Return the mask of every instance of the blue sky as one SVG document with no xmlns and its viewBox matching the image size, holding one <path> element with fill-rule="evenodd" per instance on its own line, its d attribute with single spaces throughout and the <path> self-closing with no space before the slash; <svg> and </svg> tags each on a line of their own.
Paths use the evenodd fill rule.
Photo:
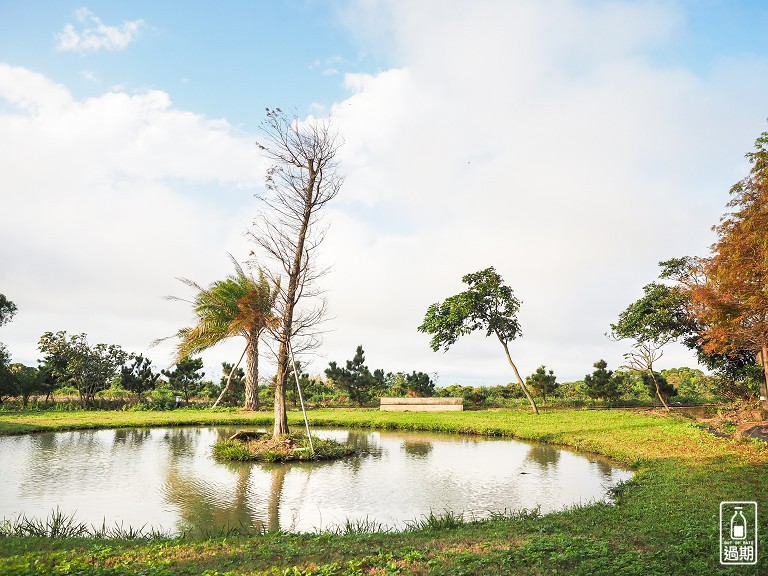
<svg viewBox="0 0 768 576">
<path fill-rule="evenodd" d="M 39 335 L 48 330 L 88 333 L 91 342 L 109 342 L 149 355 L 161 368 L 169 364 L 170 346 L 148 350 L 148 343 L 190 322 L 190 310 L 161 299 L 165 294 L 187 295 L 175 278 L 183 275 L 205 285 L 231 272 L 227 252 L 244 261 L 252 247 L 243 235 L 255 215 L 266 166 L 254 145 L 265 106 L 278 106 L 302 116 L 330 114 L 345 142 L 340 154 L 346 186 L 325 214 L 329 230 L 322 261 L 333 269 L 323 280 L 330 311 L 324 343 L 309 368 L 320 374 L 330 360 L 343 361 L 362 343 L 371 368 L 438 373 L 440 384 L 499 384 L 513 380 L 498 344 L 479 336 L 469 337 L 446 354 L 430 352 L 427 337 L 415 331 L 428 305 L 462 289 L 461 275 L 494 265 L 523 301 L 520 316 L 524 335 L 511 349 L 524 375 L 545 363 L 563 381 L 581 378 L 602 357 L 615 369 L 630 345 L 606 340 L 609 323 L 657 276 L 657 261 L 684 255 L 705 255 L 731 186 L 749 170 L 744 158 L 768 119 L 768 5 L 762 2 L 613 2 L 566 0 L 423 0 L 342 0 L 279 2 L 0 2 L 0 190 L 4 212 L 0 229 L 0 291 L 19 305 L 19 314 L 0 334 L 16 361 L 35 364 Z M 230 343 L 203 355 L 209 376 L 217 379 L 219 362 L 238 358 L 240 343 Z M 694 365 L 687 351 L 671 345 L 660 366 Z"/>
<path fill-rule="evenodd" d="M 342 82 L 344 72 L 376 71 L 378 64 L 371 55 L 357 45 L 340 20 L 333 2 L 294 1 L 290 2 L 221 2 L 214 9 L 207 3 L 93 2 L 86 4 L 90 14 L 83 22 L 77 19 L 77 11 L 85 7 L 83 3 L 1 2 L 0 49 L 5 61 L 44 72 L 52 79 L 66 84 L 78 98 L 96 95 L 113 86 L 122 86 L 127 90 L 158 89 L 171 93 L 176 106 L 216 117 L 226 117 L 232 124 L 252 129 L 261 121 L 265 106 L 280 106 L 304 113 L 316 104 L 328 106 L 346 95 Z M 68 23 L 78 31 L 96 27 L 93 16 L 105 25 L 119 28 L 127 22 L 141 22 L 135 38 L 122 50 L 60 50 L 57 36 Z"/>
</svg>

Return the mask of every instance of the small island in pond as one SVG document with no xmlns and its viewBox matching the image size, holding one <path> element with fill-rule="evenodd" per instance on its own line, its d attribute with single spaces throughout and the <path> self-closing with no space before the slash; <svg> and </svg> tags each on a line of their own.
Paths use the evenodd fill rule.
<svg viewBox="0 0 768 576">
<path fill-rule="evenodd" d="M 328 460 L 342 458 L 354 454 L 354 448 L 331 439 L 322 439 L 312 435 L 312 446 L 305 434 L 287 434 L 276 438 L 265 432 L 241 431 L 228 438 L 217 442 L 212 448 L 215 459 L 231 461 L 244 461 L 279 462 Z"/>
</svg>

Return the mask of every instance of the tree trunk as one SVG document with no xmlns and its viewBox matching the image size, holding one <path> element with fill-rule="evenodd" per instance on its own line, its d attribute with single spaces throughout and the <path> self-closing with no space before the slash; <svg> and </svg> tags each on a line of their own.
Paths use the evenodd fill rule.
<svg viewBox="0 0 768 576">
<path fill-rule="evenodd" d="M 530 404 L 532 409 L 535 414 L 539 414 L 537 406 L 533 398 L 522 379 L 516 366 L 512 360 L 506 343 L 500 337 L 499 339 L 504 349 L 507 359 L 513 370 L 524 393 Z"/>
<path fill-rule="evenodd" d="M 309 176 L 307 187 L 304 193 L 304 210 L 297 240 L 293 261 L 290 268 L 288 289 L 286 294 L 280 343 L 277 361 L 277 369 L 274 408 L 274 419 L 273 438 L 289 433 L 286 408 L 286 384 L 289 371 L 289 348 L 292 335 L 292 324 L 296 298 L 303 266 L 304 246 L 313 210 L 313 197 L 315 190 L 317 171 L 311 159 L 308 166 Z"/>
<path fill-rule="evenodd" d="M 259 409 L 258 385 L 258 335 L 249 339 L 247 346 L 245 382 L 245 409 L 254 411 Z"/>
<path fill-rule="evenodd" d="M 281 339 L 280 347 L 278 355 L 278 360 L 275 391 L 274 410 L 274 418 L 273 437 L 277 438 L 282 435 L 289 433 L 287 418 L 286 403 L 286 381 L 288 373 L 287 360 L 287 347 L 287 343 Z"/>
<path fill-rule="evenodd" d="M 658 399 L 659 399 L 667 412 L 669 412 L 670 408 L 664 400 L 661 394 L 659 385 L 652 368 L 649 368 L 648 370 L 654 382 Z"/>
<path fill-rule="evenodd" d="M 760 384 L 760 391 L 761 419 L 764 420 L 768 419 L 768 345 L 763 345 L 761 349 L 760 356 L 761 364 L 762 362 L 764 380 Z"/>
</svg>

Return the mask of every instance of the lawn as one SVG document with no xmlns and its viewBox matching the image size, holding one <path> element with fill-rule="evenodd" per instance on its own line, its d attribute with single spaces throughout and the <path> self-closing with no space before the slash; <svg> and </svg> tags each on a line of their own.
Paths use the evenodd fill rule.
<svg viewBox="0 0 768 576">
<path fill-rule="evenodd" d="M 224 536 L 202 540 L 119 540 L 0 537 L 0 574 L 413 574 L 598 574 L 629 575 L 768 574 L 768 562 L 763 552 L 757 566 L 720 567 L 719 562 L 719 502 L 730 500 L 758 501 L 761 535 L 768 534 L 768 448 L 755 440 L 729 440 L 715 437 L 686 419 L 626 411 L 551 411 L 536 416 L 525 411 L 475 411 L 444 413 L 401 413 L 364 410 L 319 410 L 310 412 L 310 424 L 354 427 L 425 430 L 506 436 L 558 444 L 608 456 L 635 469 L 635 478 L 618 490 L 616 505 L 594 504 L 542 516 L 533 513 L 481 522 L 456 522 L 454 518 L 427 518 L 422 529 L 398 533 L 298 534 L 273 533 L 256 537 Z M 0 434 L 77 428 L 211 424 L 269 424 L 271 414 L 180 410 L 171 412 L 0 413 Z M 291 413 L 291 424 L 300 425 L 300 414 Z"/>
</svg>

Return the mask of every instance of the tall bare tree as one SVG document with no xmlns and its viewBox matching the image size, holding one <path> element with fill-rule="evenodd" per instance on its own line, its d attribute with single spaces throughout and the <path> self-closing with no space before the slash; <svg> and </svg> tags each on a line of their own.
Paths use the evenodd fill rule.
<svg viewBox="0 0 768 576">
<path fill-rule="evenodd" d="M 280 325 L 275 334 L 277 341 L 277 367 L 274 412 L 274 436 L 288 433 L 285 392 L 290 362 L 290 350 L 313 344 L 318 334 L 317 327 L 325 311 L 325 304 L 315 282 L 325 271 L 317 267 L 316 254 L 326 231 L 318 223 L 321 209 L 336 196 L 343 182 L 336 157 L 341 141 L 329 119 L 309 119 L 302 121 L 277 109 L 267 109 L 267 117 L 261 126 L 263 139 L 256 144 L 271 164 L 266 177 L 266 193 L 262 198 L 265 208 L 260 211 L 249 234 L 251 238 L 276 265 L 272 272 L 276 280 L 284 275 L 287 282 L 282 282 L 277 305 L 281 319 Z M 299 306 L 301 299 L 316 301 L 315 306 Z M 298 337 L 304 338 L 302 346 L 290 345 Z"/>
</svg>

